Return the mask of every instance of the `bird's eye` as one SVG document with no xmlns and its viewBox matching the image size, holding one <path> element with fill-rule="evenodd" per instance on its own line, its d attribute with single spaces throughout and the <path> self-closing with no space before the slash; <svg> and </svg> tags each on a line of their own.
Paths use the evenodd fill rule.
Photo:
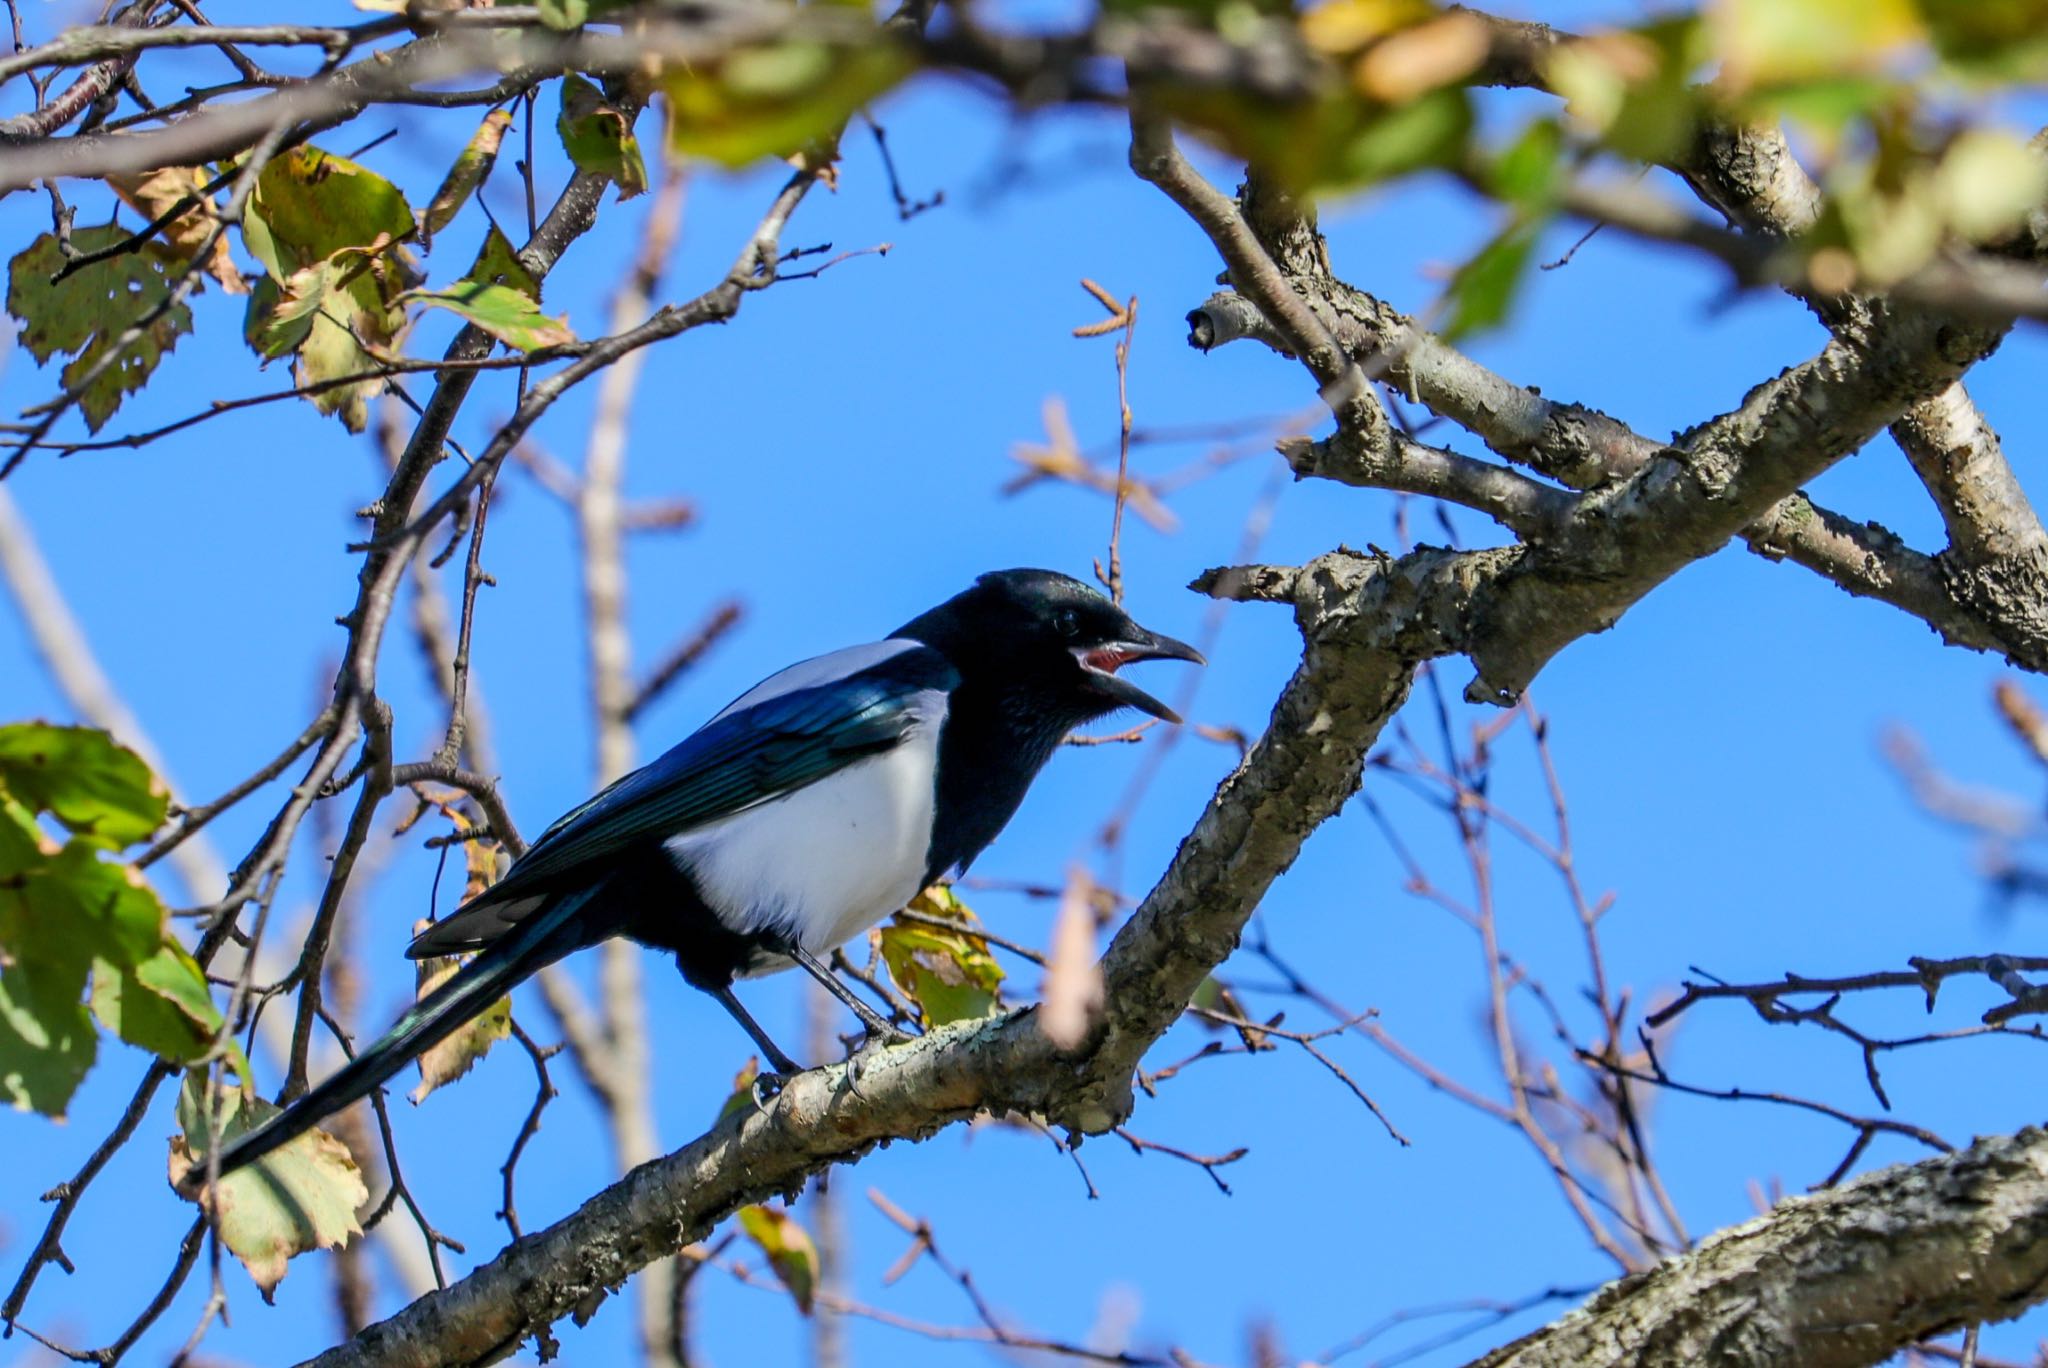
<svg viewBox="0 0 2048 1368">
<path fill-rule="evenodd" d="M 1071 639 L 1079 635 L 1080 625 L 1077 613 L 1071 609 L 1062 609 L 1055 613 L 1052 620 L 1055 628 L 1061 636 Z"/>
</svg>

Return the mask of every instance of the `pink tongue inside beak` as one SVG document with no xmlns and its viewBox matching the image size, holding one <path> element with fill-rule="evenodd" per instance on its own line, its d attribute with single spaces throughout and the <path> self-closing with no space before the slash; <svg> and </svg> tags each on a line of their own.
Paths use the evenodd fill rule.
<svg viewBox="0 0 2048 1368">
<path fill-rule="evenodd" d="M 1081 657 L 1088 668 L 1107 673 L 1113 673 L 1124 663 L 1133 658 L 1133 654 L 1110 647 L 1105 647 L 1087 652 Z"/>
</svg>

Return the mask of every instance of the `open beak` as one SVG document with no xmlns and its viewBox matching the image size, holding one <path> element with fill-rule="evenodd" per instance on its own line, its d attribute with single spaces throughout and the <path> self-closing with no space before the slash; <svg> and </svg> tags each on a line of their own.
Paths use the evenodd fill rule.
<svg viewBox="0 0 2048 1368">
<path fill-rule="evenodd" d="M 1204 656 L 1192 646 L 1173 638 L 1136 628 L 1126 639 L 1092 647 L 1076 648 L 1074 654 L 1096 691 L 1121 705 L 1134 707 L 1169 723 L 1179 724 L 1183 720 L 1172 708 L 1121 677 L 1117 672 L 1123 665 L 1137 661 L 1171 659 L 1206 665 Z"/>
</svg>

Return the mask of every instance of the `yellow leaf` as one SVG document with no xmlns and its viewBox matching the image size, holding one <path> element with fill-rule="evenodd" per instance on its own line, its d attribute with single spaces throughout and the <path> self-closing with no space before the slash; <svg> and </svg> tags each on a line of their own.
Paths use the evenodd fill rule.
<svg viewBox="0 0 2048 1368">
<path fill-rule="evenodd" d="M 1490 38 L 1485 23 L 1469 13 L 1451 13 L 1390 36 L 1372 46 L 1359 58 L 1352 76 L 1361 93 L 1388 105 L 1404 104 L 1429 91 L 1460 81 L 1477 68 L 1489 52 Z"/>
<path fill-rule="evenodd" d="M 2003 132 L 1977 128 L 1964 131 L 1950 144 L 1935 173 L 1936 191 L 1946 220 L 1955 232 L 1972 241 L 1985 241 L 2011 229 L 2048 197 L 2048 161 L 2018 138 Z"/>
<path fill-rule="evenodd" d="M 1332 0 L 1302 15 L 1300 29 L 1305 40 L 1317 50 L 1333 55 L 1349 54 L 1390 33 L 1430 18 L 1436 7 L 1427 0 Z"/>
<path fill-rule="evenodd" d="M 310 1130 L 262 1159 L 224 1178 L 200 1198 L 214 1219 L 224 1244 L 242 1261 L 268 1301 L 292 1257 L 308 1250 L 341 1246 L 362 1231 L 356 1215 L 369 1196 L 354 1159 L 342 1142 L 321 1130 Z M 170 1141 L 169 1178 L 177 1191 L 194 1169 L 203 1170 L 209 1137 L 200 1072 L 189 1073 L 176 1110 L 182 1131 Z M 225 1145 L 279 1113 L 278 1108 L 233 1088 L 214 1090 L 221 1142 Z"/>
<path fill-rule="evenodd" d="M 927 889 L 911 902 L 908 910 L 959 923 L 958 932 L 898 918 L 879 932 L 880 951 L 892 981 L 913 1001 L 927 1026 L 991 1015 L 1000 1005 L 999 987 L 1005 975 L 981 937 L 972 933 L 979 923 L 972 911 L 947 886 Z"/>
<path fill-rule="evenodd" d="M 1869 73 L 1885 67 L 1903 49 L 1924 37 L 1924 28 L 1911 0 L 1718 0 L 1709 9 L 1711 25 L 1723 62 L 1719 82 L 1731 92 Z"/>
<path fill-rule="evenodd" d="M 737 1215 L 742 1230 L 763 1251 L 778 1279 L 791 1293 L 800 1311 L 807 1315 L 811 1313 L 817 1278 L 817 1253 L 809 1234 L 785 1211 L 758 1204 L 741 1208 Z"/>
<path fill-rule="evenodd" d="M 496 1043 L 511 1036 L 511 1003 L 509 995 L 501 997 L 446 1038 L 423 1052 L 417 1062 L 421 1081 L 407 1096 L 416 1105 L 437 1089 L 464 1076 Z M 468 957 L 454 956 L 420 959 L 416 973 L 416 1000 L 420 1000 L 454 976 Z M 413 927 L 416 936 L 433 924 L 423 919 Z"/>
</svg>

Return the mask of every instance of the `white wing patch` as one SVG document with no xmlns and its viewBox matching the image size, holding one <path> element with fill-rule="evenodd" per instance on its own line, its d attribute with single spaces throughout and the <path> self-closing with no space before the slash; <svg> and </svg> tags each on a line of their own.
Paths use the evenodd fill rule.
<svg viewBox="0 0 2048 1368">
<path fill-rule="evenodd" d="M 944 692 L 926 689 L 909 703 L 917 722 L 898 745 L 797 790 L 671 838 L 665 845 L 673 858 L 691 871 L 708 904 L 726 925 L 745 934 L 770 930 L 796 938 L 805 949 L 821 957 L 906 904 L 921 889 L 934 818 L 937 747 L 947 702 Z M 852 673 L 918 643 L 885 642 L 810 660 L 770 678 L 726 711 L 778 693 Z"/>
<path fill-rule="evenodd" d="M 921 643 L 906 639 L 889 639 L 847 648 L 799 662 L 770 676 L 736 699 L 714 717 L 714 721 L 750 706 L 804 688 L 813 687 L 846 678 L 903 653 L 920 647 Z"/>
</svg>

